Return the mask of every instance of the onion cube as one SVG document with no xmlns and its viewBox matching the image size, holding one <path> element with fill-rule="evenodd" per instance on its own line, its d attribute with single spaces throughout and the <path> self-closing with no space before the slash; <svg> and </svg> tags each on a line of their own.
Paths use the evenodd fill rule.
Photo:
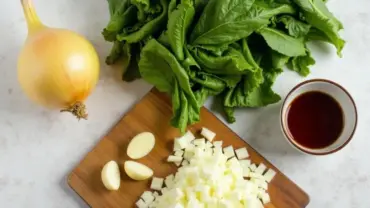
<svg viewBox="0 0 370 208">
<path fill-rule="evenodd" d="M 268 194 L 266 193 L 262 194 L 262 195 L 261 199 L 264 204 L 266 204 L 270 202 L 270 198 Z"/>
<path fill-rule="evenodd" d="M 271 182 L 274 177 L 275 177 L 276 173 L 273 169 L 269 169 L 264 175 L 264 179 L 268 182 Z"/>
<path fill-rule="evenodd" d="M 177 139 L 178 141 L 178 143 L 180 147 L 180 149 L 184 149 L 188 147 L 189 143 L 190 143 L 188 139 L 184 137 L 179 138 Z"/>
<path fill-rule="evenodd" d="M 213 146 L 213 144 L 211 142 L 207 141 L 205 147 L 208 148 L 212 148 Z"/>
<path fill-rule="evenodd" d="M 147 204 L 141 199 L 140 199 L 136 202 L 136 206 L 139 208 L 147 208 Z"/>
<path fill-rule="evenodd" d="M 153 195 L 153 193 L 149 191 L 145 191 L 141 196 L 141 197 L 147 205 L 148 204 L 149 204 L 153 202 L 155 198 Z"/>
<path fill-rule="evenodd" d="M 214 138 L 216 135 L 215 133 L 204 127 L 203 127 L 201 131 L 201 135 L 205 137 L 208 141 L 212 142 Z"/>
<path fill-rule="evenodd" d="M 236 154 L 239 160 L 241 160 L 249 157 L 249 154 L 246 148 L 244 147 L 245 148 L 240 148 L 236 150 L 235 151 Z"/>
<path fill-rule="evenodd" d="M 201 138 L 193 140 L 193 144 L 198 147 L 205 147 L 205 142 L 206 142 L 204 138 Z"/>
<path fill-rule="evenodd" d="M 222 147 L 223 141 L 214 141 L 213 144 L 215 147 Z"/>
<path fill-rule="evenodd" d="M 174 155 L 177 156 L 183 156 L 184 152 L 183 150 L 178 150 L 176 151 L 175 151 Z"/>
<path fill-rule="evenodd" d="M 169 175 L 165 178 L 164 182 L 166 186 L 166 187 L 171 188 L 172 188 L 172 187 L 174 183 L 174 175 L 172 174 L 170 175 Z"/>
<path fill-rule="evenodd" d="M 259 174 L 263 174 L 266 169 L 266 166 L 262 163 L 261 163 L 254 172 Z"/>
<path fill-rule="evenodd" d="M 173 151 L 181 150 L 181 147 L 179 143 L 179 139 L 177 138 L 175 138 L 174 142 L 174 146 Z"/>
<path fill-rule="evenodd" d="M 223 148 L 224 155 L 229 159 L 230 158 L 234 156 L 235 156 L 234 148 L 230 145 L 230 146 Z"/>
<path fill-rule="evenodd" d="M 248 167 L 242 166 L 243 173 L 243 177 L 250 177 L 250 169 Z"/>
<path fill-rule="evenodd" d="M 184 160 L 181 165 L 184 166 L 186 166 L 190 164 L 187 160 Z"/>
<path fill-rule="evenodd" d="M 164 179 L 162 178 L 153 177 L 152 182 L 150 188 L 154 190 L 160 191 L 161 190 L 163 185 Z"/>
<path fill-rule="evenodd" d="M 191 131 L 187 131 L 182 137 L 183 139 L 188 141 L 188 143 L 189 143 L 195 139 L 195 137 Z"/>
<path fill-rule="evenodd" d="M 240 165 L 244 168 L 244 167 L 248 168 L 251 164 L 251 161 L 249 160 L 239 160 Z"/>
<path fill-rule="evenodd" d="M 167 158 L 167 162 L 175 162 L 173 163 L 178 162 L 180 162 L 180 164 L 183 158 L 181 156 L 177 156 L 171 155 Z"/>
<path fill-rule="evenodd" d="M 249 175 L 249 177 L 253 178 L 260 179 L 264 180 L 264 176 L 260 174 L 255 172 L 251 172 Z"/>
<path fill-rule="evenodd" d="M 190 149 L 185 149 L 184 156 L 183 154 L 184 159 L 189 160 L 194 156 L 194 149 L 188 150 Z"/>
<path fill-rule="evenodd" d="M 253 164 L 249 166 L 249 168 L 251 171 L 255 171 L 257 168 L 258 167 L 254 164 Z"/>
</svg>

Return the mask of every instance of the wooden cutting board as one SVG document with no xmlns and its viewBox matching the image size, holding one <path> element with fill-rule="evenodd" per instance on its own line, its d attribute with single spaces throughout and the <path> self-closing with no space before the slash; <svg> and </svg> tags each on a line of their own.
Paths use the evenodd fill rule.
<svg viewBox="0 0 370 208">
<path fill-rule="evenodd" d="M 118 123 L 97 145 L 81 162 L 72 172 L 68 178 L 68 183 L 76 193 L 82 197 L 90 207 L 97 208 L 131 208 L 139 198 L 143 191 L 148 190 L 150 185 L 151 180 L 141 182 L 130 180 L 123 170 L 123 165 L 124 161 L 129 159 L 126 154 L 126 149 L 129 141 L 137 134 L 144 131 L 152 132 L 156 138 L 156 145 L 152 152 L 147 156 L 138 161 L 150 167 L 154 170 L 154 175 L 158 177 L 164 177 L 175 172 L 177 168 L 174 164 L 170 164 L 166 162 L 166 158 L 172 153 L 173 143 L 173 138 L 180 136 L 177 129 L 170 127 L 169 121 L 172 115 L 172 111 L 170 101 L 167 96 L 153 89 L 121 119 Z M 201 122 L 188 128 L 193 132 L 198 132 L 204 126 L 218 133 L 215 140 L 223 140 L 224 146 L 228 145 L 232 145 L 236 148 L 247 147 L 251 157 L 252 162 L 257 163 L 263 162 L 267 167 L 276 170 L 277 174 L 273 180 L 269 185 L 268 191 L 272 201 L 264 207 L 271 208 L 300 208 L 305 207 L 309 202 L 309 198 L 307 194 L 258 153 L 235 133 L 226 126 L 215 116 L 205 108 L 201 108 Z M 107 191 L 102 184 L 100 175 L 103 165 L 110 160 L 115 160 L 120 164 L 122 180 L 120 189 L 117 191 Z"/>
</svg>

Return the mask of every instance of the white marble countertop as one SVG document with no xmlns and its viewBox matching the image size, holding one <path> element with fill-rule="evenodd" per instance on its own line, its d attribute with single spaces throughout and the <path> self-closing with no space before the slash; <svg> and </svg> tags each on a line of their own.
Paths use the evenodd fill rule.
<svg viewBox="0 0 370 208">
<path fill-rule="evenodd" d="M 0 78 L 0 207 L 17 208 L 68 208 L 87 207 L 84 203 L 67 185 L 66 176 L 84 156 L 136 101 L 137 102 L 151 87 L 142 81 L 137 81 L 131 84 L 122 83 L 113 70 L 103 64 L 99 84 L 87 102 L 90 114 L 89 120 L 79 122 L 71 116 L 54 111 L 49 111 L 33 104 L 23 95 L 17 82 L 16 68 L 17 56 L 26 36 L 26 26 L 19 0 L 2 0 L 0 4 Z M 307 192 L 311 198 L 309 208 L 370 208 L 370 169 L 369 154 L 370 142 L 369 138 L 370 116 L 370 69 L 369 65 L 370 55 L 370 0 L 364 0 L 330 0 L 329 7 L 344 24 L 345 30 L 342 34 L 347 41 L 342 60 L 337 57 L 334 49 L 330 46 L 311 45 L 317 63 L 312 69 L 311 75 L 306 78 L 327 78 L 342 84 L 353 96 L 358 106 L 359 116 L 358 129 L 352 142 L 344 149 L 333 155 L 321 157 L 306 156 L 297 152 L 286 143 L 279 129 L 279 110 L 281 103 L 258 110 L 237 110 L 237 122 L 230 126 L 234 130 Z M 85 35 L 95 46 L 101 58 L 102 63 L 111 46 L 101 38 L 100 32 L 108 20 L 108 10 L 105 0 L 66 0 L 60 1 L 34 0 L 40 17 L 49 25 L 68 28 Z M 291 88 L 303 79 L 294 73 L 287 72 L 280 76 L 273 88 L 284 97 Z"/>
</svg>

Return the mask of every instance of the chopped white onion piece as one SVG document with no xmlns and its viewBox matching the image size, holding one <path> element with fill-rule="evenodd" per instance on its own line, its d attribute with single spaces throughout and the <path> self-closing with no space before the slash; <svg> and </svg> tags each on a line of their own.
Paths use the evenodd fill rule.
<svg viewBox="0 0 370 208">
<path fill-rule="evenodd" d="M 173 151 L 181 150 L 181 147 L 179 143 L 179 138 L 175 138 L 174 141 L 174 146 Z"/>
<path fill-rule="evenodd" d="M 251 171 L 255 171 L 257 168 L 258 167 L 254 164 L 253 164 L 249 166 L 249 168 Z"/>
<path fill-rule="evenodd" d="M 262 190 L 266 190 L 268 189 L 268 185 L 267 182 L 262 179 L 256 178 L 252 178 L 251 181 L 255 183 L 258 187 L 264 189 Z"/>
<path fill-rule="evenodd" d="M 213 149 L 213 153 L 215 154 L 219 153 L 223 154 L 223 152 L 222 147 L 215 146 Z"/>
<path fill-rule="evenodd" d="M 250 177 L 250 169 L 248 167 L 242 166 L 243 173 L 243 177 Z"/>
<path fill-rule="evenodd" d="M 222 147 L 223 141 L 214 141 L 213 144 L 215 147 Z"/>
<path fill-rule="evenodd" d="M 246 148 L 244 147 L 242 148 L 236 149 L 235 152 L 239 160 L 245 159 L 249 157 L 249 154 Z"/>
<path fill-rule="evenodd" d="M 178 144 L 179 142 L 180 149 L 184 149 L 188 147 L 186 146 L 188 146 L 190 142 L 189 142 L 188 138 L 184 137 L 180 137 L 179 139 L 178 137 Z"/>
<path fill-rule="evenodd" d="M 167 191 L 168 193 L 168 188 L 166 187 L 162 188 L 161 191 L 162 195 L 166 193 Z"/>
<path fill-rule="evenodd" d="M 150 188 L 154 190 L 160 191 L 161 190 L 163 185 L 164 179 L 162 178 L 153 177 L 152 182 Z"/>
<path fill-rule="evenodd" d="M 273 169 L 269 169 L 264 175 L 264 179 L 268 182 L 271 182 L 274 177 L 275 177 L 276 173 Z"/>
<path fill-rule="evenodd" d="M 268 193 L 264 193 L 261 198 L 263 203 L 266 204 L 270 202 L 270 197 Z"/>
<path fill-rule="evenodd" d="M 204 127 L 203 127 L 201 131 L 201 135 L 205 137 L 208 141 L 212 142 L 214 138 L 216 135 L 217 134 L 208 129 Z"/>
<path fill-rule="evenodd" d="M 188 141 L 188 143 L 192 143 L 190 142 L 192 141 L 196 138 L 195 137 L 191 131 L 188 131 L 181 137 Z"/>
<path fill-rule="evenodd" d="M 148 204 L 149 204 L 153 202 L 155 198 L 153 195 L 153 193 L 149 191 L 145 191 L 141 196 L 141 197 L 147 205 Z"/>
<path fill-rule="evenodd" d="M 183 156 L 184 152 L 183 150 L 178 150 L 176 151 L 175 151 L 174 155 L 177 156 L 181 156 L 179 157 Z"/>
<path fill-rule="evenodd" d="M 230 158 L 234 156 L 235 156 L 234 148 L 230 145 L 230 146 L 223 148 L 224 155 L 228 158 Z"/>
<path fill-rule="evenodd" d="M 185 166 L 186 166 L 190 164 L 187 160 L 183 160 L 182 164 L 180 165 Z"/>
<path fill-rule="evenodd" d="M 136 206 L 139 208 L 146 208 L 149 206 L 141 199 L 140 199 L 136 202 Z"/>
<path fill-rule="evenodd" d="M 174 175 L 172 174 L 170 175 L 169 175 L 165 178 L 164 182 L 166 187 L 171 188 L 172 188 L 172 187 L 174 183 Z"/>
<path fill-rule="evenodd" d="M 255 172 L 251 172 L 249 176 L 251 178 L 261 179 L 264 180 L 264 176 L 260 174 Z"/>
<path fill-rule="evenodd" d="M 254 172 L 259 174 L 263 174 L 266 169 L 266 166 L 262 163 L 260 163 L 257 168 Z"/>
<path fill-rule="evenodd" d="M 189 160 L 194 156 L 194 149 L 185 149 L 184 156 L 183 154 L 184 159 Z"/>
<path fill-rule="evenodd" d="M 201 138 L 193 140 L 193 144 L 198 147 L 205 147 L 205 142 L 206 142 L 204 138 Z"/>
<path fill-rule="evenodd" d="M 207 147 L 205 148 L 212 148 L 213 146 L 213 144 L 211 142 L 207 141 L 205 146 Z"/>
<path fill-rule="evenodd" d="M 242 167 L 246 167 L 247 168 L 251 165 L 251 161 L 249 160 L 239 160 L 239 162 Z"/>
<path fill-rule="evenodd" d="M 177 156 L 171 155 L 167 158 L 167 162 L 175 162 L 173 163 L 177 162 L 181 162 L 183 158 L 181 156 Z"/>
</svg>

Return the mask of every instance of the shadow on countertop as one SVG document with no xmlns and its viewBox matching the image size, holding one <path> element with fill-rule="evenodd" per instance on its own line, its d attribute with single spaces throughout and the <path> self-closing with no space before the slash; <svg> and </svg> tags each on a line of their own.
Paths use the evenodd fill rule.
<svg viewBox="0 0 370 208">
<path fill-rule="evenodd" d="M 248 134 L 250 144 L 262 153 L 267 153 L 277 155 L 287 155 L 306 156 L 293 148 L 288 142 L 285 138 L 281 130 L 280 121 L 280 112 L 281 104 L 276 104 L 270 106 L 263 109 L 257 118 L 252 125 L 249 131 L 244 134 Z"/>
</svg>

